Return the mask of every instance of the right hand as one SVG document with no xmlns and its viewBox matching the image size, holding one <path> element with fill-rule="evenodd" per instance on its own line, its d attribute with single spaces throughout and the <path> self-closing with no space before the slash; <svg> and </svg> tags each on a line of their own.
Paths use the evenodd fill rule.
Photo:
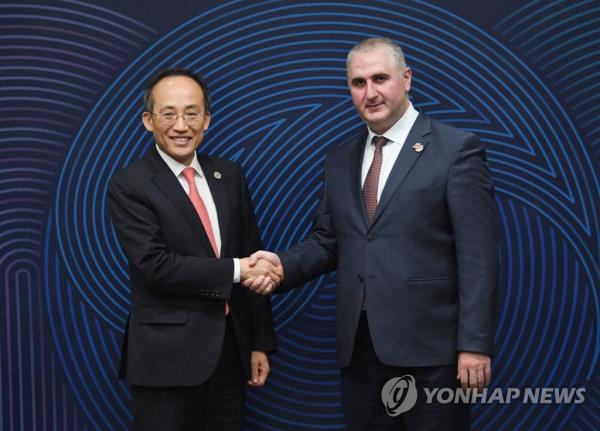
<svg viewBox="0 0 600 431">
<path fill-rule="evenodd" d="M 240 280 L 244 286 L 248 288 L 255 293 L 266 294 L 270 293 L 282 280 L 283 276 L 283 271 L 280 264 L 276 265 L 272 264 L 268 259 L 258 259 L 250 257 L 240 259 Z"/>
<path fill-rule="evenodd" d="M 267 283 L 268 275 L 263 275 L 256 278 L 249 277 L 243 280 L 242 279 L 242 284 L 250 290 L 256 293 L 265 295 L 269 294 L 283 281 L 284 275 L 283 267 L 277 254 L 270 252 L 261 250 L 254 253 L 248 258 L 248 262 L 251 267 L 269 264 L 273 269 L 278 277 L 277 281 L 273 279 L 268 282 Z"/>
</svg>

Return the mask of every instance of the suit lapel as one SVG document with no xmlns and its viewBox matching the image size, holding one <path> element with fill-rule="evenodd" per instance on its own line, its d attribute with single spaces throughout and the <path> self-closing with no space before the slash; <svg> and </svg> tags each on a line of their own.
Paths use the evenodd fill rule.
<svg viewBox="0 0 600 431">
<path fill-rule="evenodd" d="M 365 145 L 368 133 L 366 128 L 354 139 L 356 140 L 351 143 L 352 147 L 350 154 L 350 167 L 351 165 L 350 174 L 350 182 L 352 190 L 352 193 L 357 211 L 364 223 L 365 227 L 367 226 L 367 217 L 362 194 L 361 176 L 362 170 L 362 163 L 365 149 Z"/>
<path fill-rule="evenodd" d="M 217 170 L 209 157 L 203 154 L 198 154 L 198 160 L 205 176 L 215 205 L 219 222 L 219 229 L 221 240 L 221 245 L 220 256 L 227 256 L 228 251 L 226 247 L 228 243 L 228 232 L 229 210 L 228 199 L 225 184 L 229 179 L 223 177 L 223 173 Z"/>
<path fill-rule="evenodd" d="M 419 114 L 409 133 L 397 158 L 384 187 L 374 216 L 371 225 L 377 222 L 382 213 L 390 202 L 392 197 L 410 171 L 416 161 L 425 149 L 428 143 L 430 131 L 430 121 L 423 115 Z M 419 142 L 424 148 L 418 152 L 412 146 Z"/>
<path fill-rule="evenodd" d="M 210 255 L 214 255 L 214 253 L 203 226 L 193 205 L 179 182 L 177 178 L 161 158 L 156 149 L 154 147 L 148 156 L 155 174 L 152 180 L 157 187 L 174 206 L 202 244 L 206 251 Z"/>
</svg>

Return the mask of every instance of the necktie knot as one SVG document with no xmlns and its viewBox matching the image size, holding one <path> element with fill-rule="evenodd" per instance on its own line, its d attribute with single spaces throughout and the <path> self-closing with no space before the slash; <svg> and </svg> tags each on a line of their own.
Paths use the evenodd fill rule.
<svg viewBox="0 0 600 431">
<path fill-rule="evenodd" d="M 188 184 L 190 184 L 194 183 L 195 171 L 195 169 L 191 167 L 187 167 L 183 169 L 182 173 Z"/>
<path fill-rule="evenodd" d="M 372 142 L 375 146 L 376 151 L 377 150 L 381 150 L 382 148 L 388 141 L 384 136 L 375 136 L 372 138 Z"/>
<path fill-rule="evenodd" d="M 375 214 L 378 202 L 378 192 L 379 180 L 383 157 L 382 150 L 383 147 L 388 141 L 384 136 L 374 136 L 371 142 L 375 145 L 375 149 L 372 162 L 363 185 L 363 198 L 367 215 L 368 222 L 371 223 Z"/>
</svg>

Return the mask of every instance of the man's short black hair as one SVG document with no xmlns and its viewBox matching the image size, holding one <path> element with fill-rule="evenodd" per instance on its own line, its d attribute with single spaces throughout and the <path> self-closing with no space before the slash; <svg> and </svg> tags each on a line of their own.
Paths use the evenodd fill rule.
<svg viewBox="0 0 600 431">
<path fill-rule="evenodd" d="M 153 101 L 151 98 L 151 93 L 156 84 L 166 77 L 183 76 L 193 79 L 201 88 L 204 95 L 204 108 L 207 113 L 211 113 L 211 105 L 209 92 L 207 82 L 201 74 L 193 72 L 184 68 L 169 68 L 160 72 L 151 78 L 146 84 L 144 88 L 143 98 L 144 108 L 145 112 L 152 112 L 153 108 Z"/>
</svg>

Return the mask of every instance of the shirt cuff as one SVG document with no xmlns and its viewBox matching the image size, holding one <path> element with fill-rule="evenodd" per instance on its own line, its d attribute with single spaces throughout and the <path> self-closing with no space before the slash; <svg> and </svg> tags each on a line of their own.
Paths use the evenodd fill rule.
<svg viewBox="0 0 600 431">
<path fill-rule="evenodd" d="M 234 268 L 233 279 L 233 283 L 239 283 L 240 281 L 240 265 L 239 258 L 233 258 Z"/>
</svg>

